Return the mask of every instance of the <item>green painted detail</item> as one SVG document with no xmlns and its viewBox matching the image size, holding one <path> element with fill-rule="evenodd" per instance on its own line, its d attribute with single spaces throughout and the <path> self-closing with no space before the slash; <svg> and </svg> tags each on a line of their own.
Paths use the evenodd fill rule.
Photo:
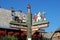
<svg viewBox="0 0 60 40">
<path fill-rule="evenodd" d="M 21 22 L 23 23 L 19 23 L 16 21 L 11 21 L 10 24 L 14 25 L 23 26 L 27 26 L 27 23 Z M 49 23 L 47 20 L 45 21 L 41 21 L 32 23 L 32 25 L 38 25 L 46 23 Z"/>
<path fill-rule="evenodd" d="M 47 20 L 45 21 L 41 21 L 32 23 L 32 25 L 37 25 L 47 23 L 49 23 Z"/>
<path fill-rule="evenodd" d="M 27 26 L 27 24 L 22 22 L 23 23 L 19 23 L 16 21 L 11 21 L 10 24 L 14 25 L 23 26 Z"/>
</svg>

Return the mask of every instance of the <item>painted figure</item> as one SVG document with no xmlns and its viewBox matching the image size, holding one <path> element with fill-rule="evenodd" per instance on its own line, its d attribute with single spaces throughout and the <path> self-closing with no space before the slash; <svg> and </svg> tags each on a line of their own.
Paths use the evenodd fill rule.
<svg viewBox="0 0 60 40">
<path fill-rule="evenodd" d="M 22 18 L 21 15 L 22 17 L 22 12 L 20 10 L 18 13 L 18 21 L 19 23 L 22 22 Z"/>
<path fill-rule="evenodd" d="M 45 11 L 43 11 L 42 14 L 42 20 L 46 20 L 45 13 Z"/>
<path fill-rule="evenodd" d="M 26 15 L 23 15 L 23 20 L 21 21 L 26 22 Z"/>
<path fill-rule="evenodd" d="M 40 11 L 37 16 L 37 22 L 42 20 Z"/>
<path fill-rule="evenodd" d="M 35 12 L 35 15 L 33 17 L 33 21 L 36 22 L 37 16 Z"/>
<path fill-rule="evenodd" d="M 23 16 L 21 9 L 18 13 L 18 17 L 22 20 Z"/>
<path fill-rule="evenodd" d="M 42 16 L 42 20 L 46 20 L 45 16 Z"/>
<path fill-rule="evenodd" d="M 16 20 L 17 16 L 16 18 L 16 14 L 13 7 L 11 7 L 11 12 L 12 20 Z"/>
<path fill-rule="evenodd" d="M 16 16 L 15 17 L 15 12 L 12 12 L 11 15 L 13 20 L 15 20 Z"/>
<path fill-rule="evenodd" d="M 18 22 L 21 23 L 22 21 L 18 16 Z"/>
</svg>

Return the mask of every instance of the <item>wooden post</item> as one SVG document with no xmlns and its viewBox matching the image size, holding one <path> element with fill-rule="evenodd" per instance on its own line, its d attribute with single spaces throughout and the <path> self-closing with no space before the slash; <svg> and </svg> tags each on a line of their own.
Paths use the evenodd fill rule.
<svg viewBox="0 0 60 40">
<path fill-rule="evenodd" d="M 31 30 L 32 22 L 32 15 L 30 9 L 30 5 L 27 6 L 28 10 L 27 22 L 28 29 L 27 32 L 28 33 L 27 36 L 27 40 L 32 40 L 31 37 L 32 28 Z"/>
</svg>

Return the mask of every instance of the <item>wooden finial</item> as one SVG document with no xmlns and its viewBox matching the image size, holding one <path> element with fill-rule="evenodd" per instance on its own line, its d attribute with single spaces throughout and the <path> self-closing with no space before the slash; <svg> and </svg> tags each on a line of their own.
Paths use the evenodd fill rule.
<svg viewBox="0 0 60 40">
<path fill-rule="evenodd" d="M 27 7 L 29 10 L 31 8 L 29 3 Z"/>
</svg>

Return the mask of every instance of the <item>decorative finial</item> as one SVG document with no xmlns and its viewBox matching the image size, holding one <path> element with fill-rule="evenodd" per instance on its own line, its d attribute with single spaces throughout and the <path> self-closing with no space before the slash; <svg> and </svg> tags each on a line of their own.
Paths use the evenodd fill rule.
<svg viewBox="0 0 60 40">
<path fill-rule="evenodd" d="M 27 7 L 29 10 L 31 8 L 29 3 Z"/>
</svg>

